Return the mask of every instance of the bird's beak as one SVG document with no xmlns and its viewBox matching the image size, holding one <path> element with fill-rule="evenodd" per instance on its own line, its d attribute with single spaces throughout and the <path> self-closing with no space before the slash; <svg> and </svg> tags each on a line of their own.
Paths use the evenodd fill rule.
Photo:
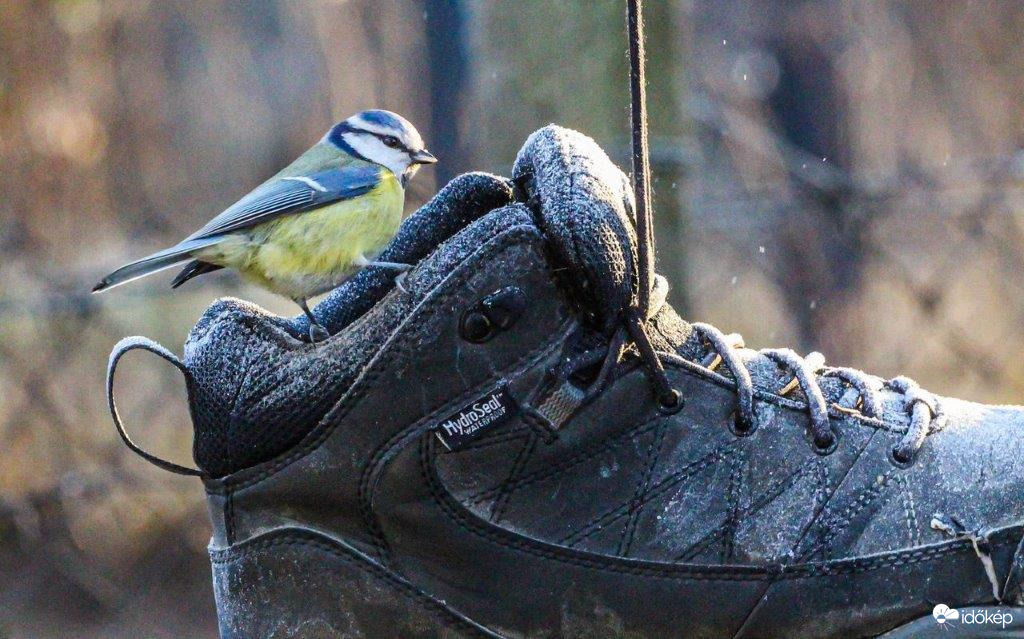
<svg viewBox="0 0 1024 639">
<path fill-rule="evenodd" d="M 414 163 L 419 164 L 435 164 L 438 160 L 434 155 L 425 149 L 421 149 L 410 156 Z"/>
</svg>

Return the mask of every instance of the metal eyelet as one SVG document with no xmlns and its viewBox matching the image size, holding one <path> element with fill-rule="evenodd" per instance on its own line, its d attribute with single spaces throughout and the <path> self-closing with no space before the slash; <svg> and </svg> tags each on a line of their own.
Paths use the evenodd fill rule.
<svg viewBox="0 0 1024 639">
<path fill-rule="evenodd" d="M 488 317 L 483 313 L 475 309 L 471 309 L 464 314 L 460 323 L 460 336 L 466 341 L 474 343 L 482 343 L 488 341 L 495 333 L 492 325 Z"/>
<path fill-rule="evenodd" d="M 908 456 L 903 455 L 897 446 L 893 446 L 889 452 L 889 461 L 895 466 L 902 469 L 906 469 L 913 465 L 916 459 L 916 455 L 912 453 Z"/>
<path fill-rule="evenodd" d="M 755 414 L 750 420 L 744 419 L 740 411 L 736 410 L 730 415 L 729 422 L 729 429 L 732 434 L 737 437 L 747 437 L 753 434 L 756 430 L 758 425 Z"/>
<path fill-rule="evenodd" d="M 459 325 L 460 336 L 466 341 L 477 344 L 486 342 L 512 327 L 522 314 L 526 307 L 526 295 L 520 288 L 513 286 L 500 289 L 481 299 L 462 315 Z"/>
<path fill-rule="evenodd" d="M 832 454 L 837 449 L 839 441 L 839 436 L 834 431 L 830 431 L 829 441 L 825 442 L 816 441 L 813 436 L 810 437 L 812 449 L 816 454 L 823 456 L 827 456 Z"/>
<path fill-rule="evenodd" d="M 685 401 L 680 392 L 676 389 L 672 389 L 668 394 L 657 399 L 658 411 L 665 415 L 671 415 L 679 412 L 685 405 Z"/>
</svg>

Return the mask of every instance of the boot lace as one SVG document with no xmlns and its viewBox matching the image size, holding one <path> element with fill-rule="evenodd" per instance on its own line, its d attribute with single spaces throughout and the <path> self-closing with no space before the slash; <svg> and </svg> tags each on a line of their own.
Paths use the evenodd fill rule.
<svg viewBox="0 0 1024 639">
<path fill-rule="evenodd" d="M 666 411 L 678 410 L 683 404 L 681 394 L 673 388 L 647 331 L 647 320 L 661 303 L 652 299 L 652 285 L 655 278 L 649 149 L 646 108 L 643 23 L 640 0 L 629 0 L 627 7 L 629 39 L 632 151 L 632 168 L 635 197 L 635 224 L 637 232 L 637 294 L 622 316 L 622 328 L 604 344 L 588 344 L 575 355 L 564 359 L 557 376 L 566 379 L 603 362 L 586 395 L 591 397 L 602 388 L 611 375 L 628 341 L 634 346 L 661 408 Z M 806 399 L 811 439 L 818 450 L 826 454 L 834 450 L 839 438 L 831 426 L 830 409 L 840 413 L 854 413 L 880 420 L 883 412 L 881 389 L 894 391 L 902 397 L 910 422 L 905 434 L 892 450 L 892 460 L 901 465 L 911 463 L 927 436 L 944 427 L 946 418 L 938 399 L 909 378 L 900 376 L 880 383 L 878 379 L 852 368 L 826 366 L 823 355 L 816 352 L 804 358 L 789 349 L 765 349 L 757 352 L 792 374 L 792 379 L 774 393 L 784 396 L 799 388 Z M 711 325 L 696 322 L 693 329 L 711 346 L 703 364 L 711 371 L 724 364 L 735 383 L 737 396 L 736 429 L 738 433 L 750 432 L 756 427 L 755 388 L 751 375 L 740 354 L 744 342 L 738 334 L 726 335 Z M 856 391 L 856 408 L 843 407 L 837 401 L 829 405 L 819 381 L 827 377 L 837 378 Z"/>
<path fill-rule="evenodd" d="M 790 381 L 772 392 L 779 396 L 785 396 L 798 389 L 804 394 L 809 416 L 809 429 L 815 448 L 825 452 L 832 451 L 838 439 L 830 420 L 830 410 L 838 413 L 855 414 L 881 420 L 883 411 L 881 390 L 888 390 L 899 394 L 910 420 L 906 432 L 892 450 L 892 458 L 899 464 L 910 464 L 926 438 L 945 427 L 946 419 L 941 403 L 935 395 L 923 389 L 913 379 L 903 376 L 883 381 L 854 368 L 826 366 L 824 355 L 816 351 L 803 358 L 790 349 L 764 349 L 756 352 L 775 363 L 780 368 L 793 374 Z M 700 364 L 712 372 L 723 364 L 735 382 L 737 395 L 736 429 L 742 433 L 751 432 L 756 425 L 754 402 L 755 387 L 748 369 L 740 355 L 740 349 L 744 348 L 743 337 L 737 334 L 726 335 L 712 325 L 696 322 L 692 327 L 711 348 Z M 829 377 L 839 379 L 856 392 L 856 408 L 827 401 L 819 380 Z"/>
</svg>

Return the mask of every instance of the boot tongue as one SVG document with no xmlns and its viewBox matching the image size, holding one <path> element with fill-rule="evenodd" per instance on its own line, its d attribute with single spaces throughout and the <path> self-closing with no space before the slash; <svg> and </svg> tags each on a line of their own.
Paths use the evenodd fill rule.
<svg viewBox="0 0 1024 639">
<path fill-rule="evenodd" d="M 609 335 L 620 326 L 626 309 L 637 300 L 637 235 L 635 230 L 634 201 L 629 179 L 592 139 L 578 132 L 550 124 L 531 135 L 520 151 L 513 168 L 513 176 L 521 197 L 528 202 L 536 217 L 536 222 L 547 238 L 556 264 L 565 269 L 567 283 L 576 303 L 598 329 Z M 656 278 L 652 294 L 653 340 L 658 348 L 677 351 L 688 339 L 693 331 L 663 301 L 669 287 L 663 278 Z"/>
<path fill-rule="evenodd" d="M 530 135 L 519 153 L 513 168 L 514 180 L 537 215 L 537 223 L 549 241 L 554 260 L 567 269 L 569 285 L 580 306 L 594 318 L 602 329 L 610 333 L 633 298 L 636 284 L 636 235 L 631 217 L 633 205 L 628 180 L 591 138 L 572 130 L 550 125 Z"/>
</svg>

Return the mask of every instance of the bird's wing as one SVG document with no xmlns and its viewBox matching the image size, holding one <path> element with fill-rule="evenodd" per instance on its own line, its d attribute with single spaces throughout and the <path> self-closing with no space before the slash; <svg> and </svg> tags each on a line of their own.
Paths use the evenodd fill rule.
<svg viewBox="0 0 1024 639">
<path fill-rule="evenodd" d="M 205 239 L 248 228 L 270 221 L 284 215 L 303 212 L 336 202 L 360 196 L 371 190 L 379 184 L 381 167 L 373 165 L 361 166 L 345 166 L 301 175 L 278 177 L 257 188 L 217 216 L 200 229 L 188 237 L 186 241 Z"/>
</svg>

